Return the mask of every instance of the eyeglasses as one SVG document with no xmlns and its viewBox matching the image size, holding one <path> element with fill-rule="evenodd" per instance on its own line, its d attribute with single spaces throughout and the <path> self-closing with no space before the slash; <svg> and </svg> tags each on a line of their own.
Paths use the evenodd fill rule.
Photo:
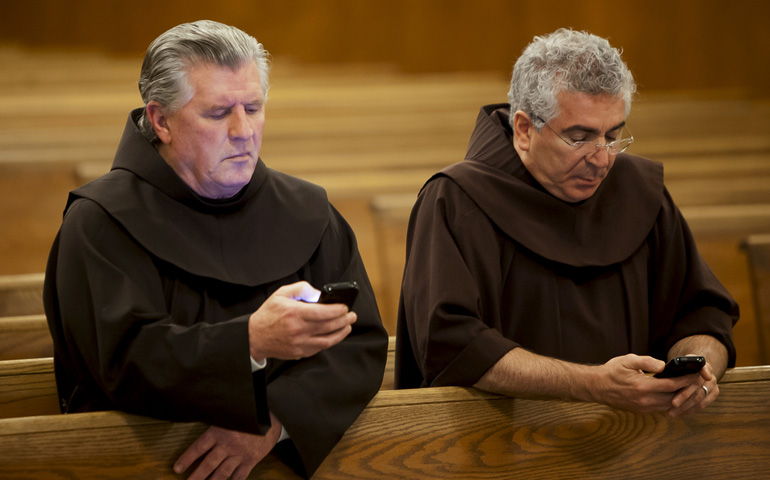
<svg viewBox="0 0 770 480">
<path fill-rule="evenodd" d="M 606 144 L 596 143 L 592 141 L 571 141 L 563 137 L 552 128 L 549 124 L 539 117 L 534 117 L 542 122 L 555 134 L 563 141 L 572 148 L 575 156 L 590 156 L 596 154 L 602 148 L 606 148 L 609 155 L 616 155 L 623 152 L 634 142 L 634 138 L 631 134 L 627 127 L 623 127 L 622 132 L 626 132 L 630 136 L 627 138 L 621 138 Z"/>
</svg>

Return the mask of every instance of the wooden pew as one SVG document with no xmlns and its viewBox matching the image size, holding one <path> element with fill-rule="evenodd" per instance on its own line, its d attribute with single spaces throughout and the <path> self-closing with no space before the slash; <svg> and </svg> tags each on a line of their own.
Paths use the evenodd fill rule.
<svg viewBox="0 0 770 480">
<path fill-rule="evenodd" d="M 489 478 L 572 478 L 577 479 L 610 478 L 641 479 L 689 478 L 708 479 L 764 477 L 770 469 L 770 366 L 729 370 L 720 385 L 720 398 L 705 411 L 673 420 L 662 414 L 637 415 L 597 404 L 510 398 L 459 387 L 449 387 L 379 392 L 319 468 L 313 479 L 364 478 L 368 479 Z M 80 414 L 0 419 L 0 478 L 176 478 L 170 470 L 172 463 L 206 427 L 198 423 L 172 423 L 115 412 L 99 412 Z M 293 479 L 298 477 L 272 455 L 256 467 L 250 478 Z"/>
<path fill-rule="evenodd" d="M 171 469 L 173 463 L 208 427 L 199 423 L 172 423 L 112 411 L 77 414 L 0 419 L 0 447 L 3 451 L 0 461 L 0 478 L 29 479 L 47 478 L 45 479 L 69 478 L 102 480 L 113 479 L 178 479 Z M 295 479 L 300 478 L 288 467 L 280 462 L 274 454 L 270 454 L 248 478 Z"/>
<path fill-rule="evenodd" d="M 750 235 L 741 246 L 747 255 L 753 304 L 756 321 L 756 330 L 760 359 L 766 363 L 770 363 L 770 234 L 763 235 Z"/>
<path fill-rule="evenodd" d="M 43 313 L 43 303 L 42 296 L 44 277 L 44 273 L 35 273 L 31 274 L 5 275 L 0 275 L 0 317 L 39 314 Z"/>
<path fill-rule="evenodd" d="M 0 361 L 0 418 L 7 418 L 40 415 L 53 415 L 60 414 L 59 401 L 54 374 L 53 358 L 43 358 Z"/>
<path fill-rule="evenodd" d="M 334 69 L 293 68 L 277 59 L 272 74 L 276 86 L 270 91 L 269 118 L 262 155 L 276 168 L 292 173 L 317 173 L 355 169 L 436 168 L 458 160 L 464 151 L 479 108 L 485 104 L 506 101 L 508 78 L 492 72 L 437 74 L 400 74 L 384 68 Z M 129 110 L 141 104 L 135 84 L 141 58 L 112 58 L 60 52 L 59 56 L 30 52 L 11 52 L 15 68 L 0 75 L 0 164 L 75 164 L 85 161 L 101 163 L 88 176 L 102 173 L 108 168 Z M 713 94 L 671 94 L 646 92 L 635 102 L 629 124 L 637 139 L 634 152 L 659 157 L 770 151 L 770 105 L 726 91 Z M 89 76 L 76 74 L 73 65 L 83 65 Z M 57 64 L 70 65 L 62 72 Z"/>
<path fill-rule="evenodd" d="M 53 356 L 53 346 L 45 315 L 26 315 L 28 316 L 0 317 L 0 360 L 5 360 L 48 357 Z"/>
<path fill-rule="evenodd" d="M 472 389 L 455 388 L 381 392 L 363 413 L 319 469 L 318 478 L 338 478 L 344 475 L 368 479 L 401 478 L 727 478 L 762 476 L 770 467 L 770 408 L 766 401 L 770 388 L 770 374 L 766 366 L 734 371 L 726 375 L 720 387 L 720 398 L 713 406 L 700 414 L 672 420 L 662 414 L 636 415 L 595 404 L 540 400 L 515 399 L 484 394 Z"/>
<path fill-rule="evenodd" d="M 0 418 L 7 418 L 25 416 L 50 415 L 59 413 L 58 398 L 54 375 L 53 358 L 37 358 L 0 361 Z M 394 383 L 395 337 L 390 337 L 388 346 L 386 366 L 381 387 L 382 390 L 393 389 Z"/>
</svg>

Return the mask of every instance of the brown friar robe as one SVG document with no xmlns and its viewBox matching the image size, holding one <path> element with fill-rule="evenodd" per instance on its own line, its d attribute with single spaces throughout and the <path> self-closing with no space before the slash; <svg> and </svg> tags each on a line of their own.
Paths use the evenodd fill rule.
<svg viewBox="0 0 770 480">
<path fill-rule="evenodd" d="M 727 347 L 731 367 L 736 359 L 731 330 L 738 317 L 738 307 L 698 253 L 691 233 L 663 184 L 663 169 L 661 164 L 627 154 L 619 154 L 609 174 L 592 197 L 579 203 L 567 203 L 551 195 L 531 177 L 513 148 L 507 104 L 486 106 L 479 115 L 465 160 L 442 170 L 425 184 L 412 211 L 407 235 L 407 254 L 398 320 L 395 385 L 399 388 L 450 385 L 472 385 L 507 352 L 519 346 L 543 355 L 580 363 L 603 363 L 611 358 L 631 352 L 665 359 L 668 349 L 681 338 L 696 334 L 712 335 Z"/>
<path fill-rule="evenodd" d="M 136 110 L 129 118 L 110 173 L 72 192 L 48 262 L 45 290 L 46 312 L 54 341 L 57 382 L 64 412 L 113 409 L 175 421 L 197 421 L 246 432 L 264 433 L 270 425 L 269 411 L 281 421 L 302 460 L 299 470 L 310 476 L 380 387 L 386 356 L 387 336 L 351 228 L 329 203 L 322 188 L 267 168 L 260 158 L 252 180 L 236 197 L 222 202 L 208 201 L 194 194 L 175 174 L 136 128 Z M 248 338 L 248 317 L 279 287 L 302 279 L 319 289 L 324 283 L 356 280 L 362 289 L 352 309 L 359 315 L 351 333 L 342 343 L 311 357 L 296 361 L 269 360 L 266 368 L 252 374 Z"/>
</svg>

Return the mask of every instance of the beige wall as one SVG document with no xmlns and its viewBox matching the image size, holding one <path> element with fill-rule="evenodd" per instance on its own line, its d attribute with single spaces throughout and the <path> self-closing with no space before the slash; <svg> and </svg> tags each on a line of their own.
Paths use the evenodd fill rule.
<svg viewBox="0 0 770 480">
<path fill-rule="evenodd" d="M 724 89 L 757 97 L 770 97 L 766 86 L 770 71 L 770 2 L 763 0 L 578 0 L 229 0 L 221 3 L 208 0 L 71 0 L 28 0 L 3 3 L 0 19 L 0 42 L 42 47 L 93 48 L 122 53 L 141 54 L 151 40 L 167 28 L 181 22 L 209 18 L 233 24 L 255 35 L 274 56 L 321 64 L 358 62 L 391 64 L 406 72 L 492 70 L 507 72 L 518 54 L 530 38 L 565 25 L 610 37 L 612 42 L 625 50 L 625 55 L 643 90 Z"/>
</svg>

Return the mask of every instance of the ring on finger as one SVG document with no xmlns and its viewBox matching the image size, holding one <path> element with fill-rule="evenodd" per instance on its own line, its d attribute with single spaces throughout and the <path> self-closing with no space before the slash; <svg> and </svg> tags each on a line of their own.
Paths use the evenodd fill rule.
<svg viewBox="0 0 770 480">
<path fill-rule="evenodd" d="M 706 398 L 709 394 L 709 389 L 704 385 L 701 386 L 701 387 L 705 393 Z"/>
</svg>

